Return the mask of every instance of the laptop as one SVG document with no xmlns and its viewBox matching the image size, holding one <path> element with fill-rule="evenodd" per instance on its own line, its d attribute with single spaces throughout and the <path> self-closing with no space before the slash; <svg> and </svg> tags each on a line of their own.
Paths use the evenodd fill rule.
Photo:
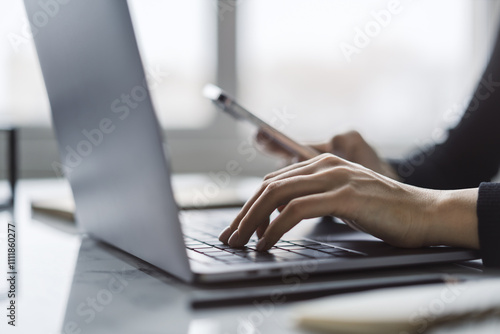
<svg viewBox="0 0 500 334">
<path fill-rule="evenodd" d="M 164 151 L 162 133 L 148 91 L 146 75 L 142 65 L 127 2 L 122 0 L 87 0 L 53 1 L 51 7 L 41 6 L 39 0 L 24 0 L 28 16 L 35 33 L 34 39 L 51 107 L 53 124 L 60 151 L 60 163 L 55 163 L 53 167 L 64 171 L 70 183 L 75 200 L 77 223 L 92 237 L 112 245 L 141 259 L 187 282 L 219 282 L 287 275 L 305 269 L 308 274 L 470 260 L 478 257 L 478 253 L 470 250 L 445 247 L 435 247 L 420 249 L 396 249 L 369 235 L 354 231 L 330 217 L 302 223 L 284 236 L 269 253 L 259 253 L 255 251 L 256 237 L 252 238 L 245 249 L 233 249 L 219 242 L 217 238 L 220 231 L 235 217 L 237 210 L 212 210 L 180 211 L 175 201 L 172 190 L 169 157 Z M 127 99 L 133 99 L 133 107 L 127 103 Z"/>
</svg>

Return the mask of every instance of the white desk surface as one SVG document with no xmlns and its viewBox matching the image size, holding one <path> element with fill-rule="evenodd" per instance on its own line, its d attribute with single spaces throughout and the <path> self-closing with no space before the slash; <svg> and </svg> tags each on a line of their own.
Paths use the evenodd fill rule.
<svg viewBox="0 0 500 334">
<path fill-rule="evenodd" d="M 276 303 L 261 307 L 259 302 L 236 306 L 228 306 L 205 309 L 192 309 L 191 304 L 194 288 L 143 262 L 79 234 L 70 223 L 47 217 L 42 218 L 32 217 L 30 199 L 57 196 L 70 190 L 64 180 L 24 180 L 19 182 L 13 219 L 7 211 L 0 213 L 1 226 L 12 219 L 16 222 L 17 235 L 18 291 L 17 327 L 7 326 L 5 314 L 7 302 L 5 291 L 6 285 L 0 283 L 0 333 L 176 333 L 203 334 L 250 333 L 310 333 L 294 327 L 290 320 L 290 309 L 295 303 Z M 437 329 L 432 333 L 470 333 L 472 324 L 462 326 Z M 473 324 L 475 333 L 498 333 L 500 328 L 488 324 Z M 5 273 L 6 260 L 2 259 L 0 272 Z M 1 241 L 5 240 L 5 227 L 0 233 Z M 6 257 L 3 245 L 0 257 Z"/>
</svg>

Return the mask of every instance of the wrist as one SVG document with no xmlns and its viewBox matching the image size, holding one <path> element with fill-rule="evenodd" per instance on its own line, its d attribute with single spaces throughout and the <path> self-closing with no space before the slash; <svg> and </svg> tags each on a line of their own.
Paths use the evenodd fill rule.
<svg viewBox="0 0 500 334">
<path fill-rule="evenodd" d="M 479 249 L 478 226 L 478 222 L 476 210 L 478 194 L 478 188 L 473 189 L 449 190 L 435 190 L 434 203 L 430 206 L 426 221 L 426 235 L 425 241 L 426 246 L 443 245 Z"/>
</svg>

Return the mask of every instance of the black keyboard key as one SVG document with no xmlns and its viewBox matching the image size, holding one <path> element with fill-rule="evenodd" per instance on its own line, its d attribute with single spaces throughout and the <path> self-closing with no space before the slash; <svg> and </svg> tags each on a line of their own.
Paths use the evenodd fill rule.
<svg viewBox="0 0 500 334">
<path fill-rule="evenodd" d="M 290 243 L 294 243 L 293 244 L 307 247 L 320 245 L 320 243 L 312 241 L 304 240 L 289 240 Z"/>
<path fill-rule="evenodd" d="M 323 250 L 324 249 L 336 248 L 333 246 L 323 244 L 319 244 L 317 245 L 311 245 L 307 246 L 307 248 Z"/>
<path fill-rule="evenodd" d="M 311 249 L 304 249 L 302 250 L 293 250 L 292 252 L 306 256 L 313 258 L 325 258 L 332 257 L 332 254 L 325 253 L 317 250 Z"/>
<path fill-rule="evenodd" d="M 327 247 L 329 248 L 324 248 L 318 249 L 322 252 L 323 252 L 336 255 L 336 254 L 351 253 L 349 252 L 339 248 L 331 247 Z"/>
<path fill-rule="evenodd" d="M 279 246 L 279 248 L 284 249 L 290 250 L 293 249 L 305 249 L 306 247 L 300 245 L 292 244 L 289 244 L 285 245 Z"/>
<path fill-rule="evenodd" d="M 282 252 L 284 253 L 277 254 L 276 257 L 279 261 L 289 261 L 302 260 L 311 259 L 308 257 L 297 253 L 291 252 Z"/>
<path fill-rule="evenodd" d="M 209 263 L 213 263 L 214 261 L 214 259 L 206 255 L 200 253 L 193 250 L 189 250 L 188 248 L 187 252 L 188 258 L 197 262 L 208 264 Z"/>
<path fill-rule="evenodd" d="M 267 253 L 255 252 L 251 252 L 245 257 L 248 259 L 254 262 L 271 262 L 276 261 L 276 257 L 274 255 Z"/>
<path fill-rule="evenodd" d="M 285 249 L 273 248 L 271 248 L 267 253 L 277 256 L 279 256 L 281 254 L 286 254 L 291 252 Z"/>
<path fill-rule="evenodd" d="M 230 252 L 239 256 L 246 256 L 252 252 L 256 252 L 247 248 L 243 248 L 245 249 L 227 249 L 226 251 Z"/>
<path fill-rule="evenodd" d="M 215 248 L 211 247 L 213 248 L 206 248 L 198 249 L 200 248 L 194 249 L 201 253 L 206 254 L 210 256 L 217 256 L 217 254 L 221 254 L 228 253 L 223 250 Z"/>
<path fill-rule="evenodd" d="M 223 258 L 222 261 L 228 264 L 234 264 L 247 263 L 251 263 L 253 262 L 249 259 L 244 257 L 234 256 L 236 257 L 228 258 Z"/>
<path fill-rule="evenodd" d="M 344 251 L 345 252 L 341 252 L 332 254 L 333 255 L 336 257 L 343 258 L 359 258 L 364 256 L 362 255 L 357 253 Z"/>
<path fill-rule="evenodd" d="M 222 249 L 226 249 L 231 248 L 231 246 L 224 244 L 223 243 L 219 241 L 220 242 L 212 243 L 213 247 L 216 247 Z"/>
<path fill-rule="evenodd" d="M 210 253 L 206 254 L 209 255 L 218 259 L 233 258 L 238 256 L 232 253 L 221 251 L 223 252 L 217 253 Z"/>
</svg>

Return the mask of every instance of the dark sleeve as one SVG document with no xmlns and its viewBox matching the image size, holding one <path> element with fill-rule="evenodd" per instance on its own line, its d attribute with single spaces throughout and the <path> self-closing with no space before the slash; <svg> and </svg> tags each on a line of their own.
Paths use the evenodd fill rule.
<svg viewBox="0 0 500 334">
<path fill-rule="evenodd" d="M 488 267 L 495 267 L 500 268 L 500 183 L 480 183 L 477 206 L 478 223 L 478 230 L 481 255 L 483 260 L 483 264 Z"/>
<path fill-rule="evenodd" d="M 407 183 L 422 187 L 437 189 L 454 189 L 479 187 L 477 206 L 478 228 L 481 255 L 485 266 L 500 268 L 500 183 L 484 182 L 489 181 L 498 173 L 500 165 L 500 35 L 499 35 L 489 63 L 477 87 L 469 105 L 458 125 L 449 131 L 447 139 L 443 143 L 432 146 L 403 160 L 391 162 L 401 178 Z"/>
<path fill-rule="evenodd" d="M 490 181 L 497 173 L 500 166 L 500 39 L 497 40 L 491 59 L 476 89 L 472 99 L 459 124 L 448 132 L 448 137 L 443 143 L 429 147 L 401 161 L 392 161 L 393 166 L 405 183 L 433 189 L 454 189 L 478 187 L 481 182 Z"/>
</svg>

